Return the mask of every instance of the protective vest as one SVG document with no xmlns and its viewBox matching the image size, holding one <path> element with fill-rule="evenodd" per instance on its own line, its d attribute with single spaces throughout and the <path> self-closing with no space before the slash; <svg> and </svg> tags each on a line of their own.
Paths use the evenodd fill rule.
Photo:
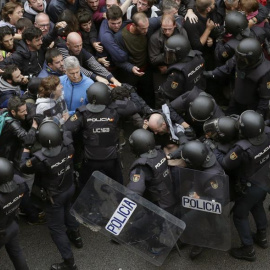
<svg viewBox="0 0 270 270">
<path fill-rule="evenodd" d="M 172 190 L 172 181 L 165 154 L 162 150 L 158 150 L 158 155 L 154 158 L 148 158 L 142 157 L 136 160 L 132 165 L 130 170 L 132 170 L 139 165 L 148 166 L 151 170 L 153 174 L 151 181 L 146 181 L 146 192 L 145 197 L 151 201 L 158 204 L 162 208 L 168 208 L 175 204 L 175 199 L 172 200 L 172 197 L 174 197 Z"/>
<path fill-rule="evenodd" d="M 233 49 L 235 51 L 237 47 L 240 42 L 241 41 L 234 38 L 231 38 L 227 43 L 226 41 L 226 45 Z"/>
<path fill-rule="evenodd" d="M 236 101 L 240 104 L 244 105 L 248 105 L 256 103 L 259 99 L 260 98 L 258 92 L 258 85 L 257 85 L 261 78 L 265 75 L 270 71 L 270 62 L 265 59 L 264 59 L 261 64 L 254 69 L 246 72 L 240 70 L 236 68 L 236 76 L 234 93 L 234 97 Z M 270 97 L 270 93 L 269 92 L 268 97 Z M 267 96 L 266 96 L 263 98 L 267 98 Z M 267 93 L 263 93 L 265 94 L 267 95 Z"/>
<path fill-rule="evenodd" d="M 0 192 L 0 230 L 3 230 L 7 228 L 12 222 L 13 221 L 16 214 L 16 211 L 18 208 L 22 199 L 24 191 L 22 185 L 18 185 L 17 189 L 9 193 L 4 193 Z"/>
<path fill-rule="evenodd" d="M 202 53 L 198 51 L 194 51 L 195 53 L 194 57 L 188 62 L 181 63 L 181 62 L 171 65 L 168 69 L 167 73 L 169 74 L 175 70 L 180 71 L 184 76 L 185 80 L 183 89 L 185 89 L 185 92 L 191 90 L 197 83 L 201 78 L 202 74 L 204 70 L 204 64 L 205 62 L 202 56 Z M 180 92 L 179 95 L 181 94 Z"/>
<path fill-rule="evenodd" d="M 106 160 L 113 159 L 117 158 L 117 145 L 118 141 L 117 130 L 117 125 L 119 118 L 119 116 L 113 105 L 105 108 L 105 110 L 99 113 L 94 113 L 88 110 L 85 105 L 77 109 L 82 113 L 83 117 L 83 138 L 85 158 L 95 160 Z"/>
<path fill-rule="evenodd" d="M 68 189 L 73 183 L 73 163 L 72 159 L 74 154 L 74 148 L 72 144 L 62 146 L 61 152 L 56 156 L 52 157 L 48 157 L 43 154 L 41 150 L 34 153 L 33 155 L 39 159 L 47 168 L 47 174 L 40 174 L 39 175 L 37 171 L 35 182 L 37 180 L 39 185 L 46 189 L 52 196 L 60 193 Z"/>
<path fill-rule="evenodd" d="M 247 140 L 241 140 L 236 143 L 236 145 L 240 146 L 248 155 L 249 159 L 249 162 L 243 164 L 241 170 L 240 179 L 242 182 L 246 182 L 250 181 L 253 182 L 251 180 L 260 169 L 266 164 L 270 162 L 270 130 L 269 128 L 265 128 L 265 133 L 267 137 L 264 142 L 260 145 L 253 145 Z"/>
</svg>

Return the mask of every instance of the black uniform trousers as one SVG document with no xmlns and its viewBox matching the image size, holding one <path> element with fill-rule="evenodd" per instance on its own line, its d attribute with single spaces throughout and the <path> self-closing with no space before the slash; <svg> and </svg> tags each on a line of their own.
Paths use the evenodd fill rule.
<svg viewBox="0 0 270 270">
<path fill-rule="evenodd" d="M 16 270 L 29 270 L 28 266 L 25 259 L 20 246 L 18 237 L 19 229 L 17 222 L 13 221 L 6 229 L 6 233 L 5 237 L 1 238 L 0 239 L 0 249 L 5 245 L 6 250 Z"/>
<path fill-rule="evenodd" d="M 253 245 L 253 240 L 248 218 L 250 211 L 252 214 L 258 231 L 259 230 L 263 230 L 267 228 L 267 220 L 265 211 L 263 205 L 267 192 L 257 186 L 252 184 L 252 186 L 247 188 L 245 194 L 240 197 L 236 199 L 235 204 L 233 210 L 233 218 L 235 226 L 239 234 L 241 240 L 244 245 Z"/>
<path fill-rule="evenodd" d="M 77 230 L 79 226 L 78 222 L 76 220 L 70 213 L 71 206 L 71 202 L 73 195 L 75 191 L 75 187 L 73 184 L 69 189 L 57 195 L 53 196 L 54 204 L 48 204 L 45 210 L 47 219 L 47 223 L 51 236 L 59 251 L 61 255 L 64 260 L 68 259 L 73 258 L 73 254 L 71 248 L 70 242 L 66 233 L 67 230 Z"/>
<path fill-rule="evenodd" d="M 84 160 L 80 174 L 79 183 L 79 188 L 82 189 L 85 185 L 90 177 L 94 171 L 99 171 L 103 173 L 114 180 L 120 183 L 121 184 L 123 184 L 123 177 L 119 158 L 115 158 L 117 159 L 103 160 L 94 160 L 86 159 Z"/>
</svg>

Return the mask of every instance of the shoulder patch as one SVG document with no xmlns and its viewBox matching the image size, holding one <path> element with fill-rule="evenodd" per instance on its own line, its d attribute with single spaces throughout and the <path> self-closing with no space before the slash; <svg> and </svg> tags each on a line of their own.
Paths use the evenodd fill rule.
<svg viewBox="0 0 270 270">
<path fill-rule="evenodd" d="M 213 189 L 217 189 L 218 187 L 218 182 L 215 180 L 211 180 L 213 181 L 210 181 L 211 186 Z"/>
<path fill-rule="evenodd" d="M 134 174 L 132 180 L 134 182 L 138 182 L 140 179 L 140 175 L 138 174 Z"/>
<path fill-rule="evenodd" d="M 28 167 L 32 167 L 32 163 L 30 158 L 29 160 L 26 161 L 26 166 Z"/>
<path fill-rule="evenodd" d="M 228 55 L 227 51 L 223 51 L 225 52 L 222 52 L 222 56 L 223 58 L 227 58 L 228 56 Z"/>
<path fill-rule="evenodd" d="M 171 83 L 171 88 L 174 89 L 176 89 L 178 85 L 178 83 L 174 81 Z"/>
<path fill-rule="evenodd" d="M 234 152 L 232 154 L 231 152 L 230 159 L 233 160 L 234 160 L 238 158 L 237 154 Z"/>
<path fill-rule="evenodd" d="M 71 115 L 70 121 L 76 121 L 78 118 L 76 114 L 75 113 L 72 117 Z"/>
</svg>

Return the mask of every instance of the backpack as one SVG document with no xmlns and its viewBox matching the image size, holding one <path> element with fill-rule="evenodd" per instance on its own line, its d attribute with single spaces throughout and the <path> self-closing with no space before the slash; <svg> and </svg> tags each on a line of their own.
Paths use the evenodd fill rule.
<svg viewBox="0 0 270 270">
<path fill-rule="evenodd" d="M 6 115 L 9 113 L 6 111 L 4 112 L 0 115 L 0 136 L 1 134 L 3 129 L 6 121 L 9 120 L 10 120 L 13 118 Z"/>
</svg>

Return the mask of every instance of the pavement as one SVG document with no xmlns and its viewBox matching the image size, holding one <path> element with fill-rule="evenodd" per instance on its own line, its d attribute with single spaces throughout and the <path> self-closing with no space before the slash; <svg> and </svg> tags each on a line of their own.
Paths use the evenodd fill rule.
<svg viewBox="0 0 270 270">
<path fill-rule="evenodd" d="M 181 258 L 176 251 L 172 251 L 167 258 L 162 266 L 158 267 L 153 265 L 129 250 L 123 245 L 117 245 L 112 243 L 109 238 L 98 232 L 93 232 L 81 224 L 81 233 L 84 243 L 84 247 L 80 249 L 73 248 L 75 260 L 79 270 L 177 270 L 181 269 L 186 270 L 200 270 L 204 269 L 211 270 L 223 270 L 227 269 L 240 270 L 266 270 L 270 269 L 270 248 L 265 250 L 255 246 L 257 258 L 256 262 L 248 262 L 234 259 L 227 252 L 210 249 L 204 249 L 203 253 L 195 260 L 191 261 L 188 256 L 190 249 L 189 245 L 180 250 Z M 30 270 L 48 270 L 53 263 L 62 261 L 60 254 L 51 239 L 48 229 L 46 225 L 38 225 L 32 226 L 27 224 L 23 217 L 19 222 L 21 231 L 20 234 L 20 242 L 29 266 Z M 125 182 L 128 182 L 128 169 L 135 157 L 130 153 L 128 144 L 124 148 L 124 157 L 125 165 L 124 172 Z M 4 247 L 0 251 L 0 270 L 9 270 L 14 269 L 12 264 L 8 257 Z M 236 247 L 240 245 L 239 237 L 232 224 L 232 246 Z M 268 195 L 265 204 L 268 220 L 270 217 L 270 213 L 268 209 L 270 202 Z M 128 128 L 125 136 L 127 139 L 131 131 Z M 251 218 L 251 228 L 256 228 Z M 268 232 L 268 238 L 270 241 L 270 229 Z"/>
</svg>

